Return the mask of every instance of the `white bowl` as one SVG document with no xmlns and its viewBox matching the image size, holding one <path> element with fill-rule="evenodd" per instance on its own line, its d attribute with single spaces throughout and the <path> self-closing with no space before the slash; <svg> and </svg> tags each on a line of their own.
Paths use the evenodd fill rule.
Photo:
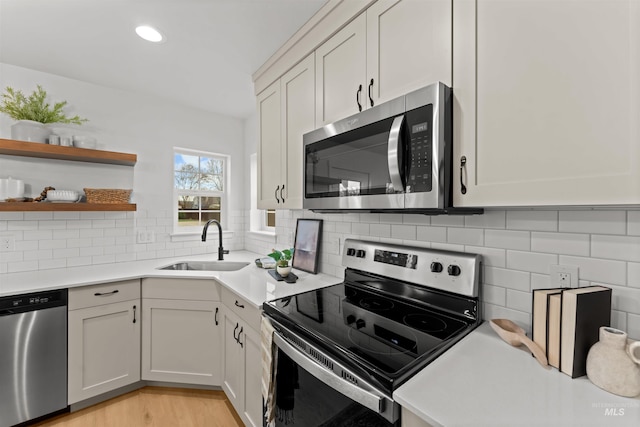
<svg viewBox="0 0 640 427">
<path fill-rule="evenodd" d="M 80 194 L 78 191 L 70 190 L 49 190 L 46 196 L 46 200 L 53 202 L 77 202 L 80 198 Z"/>
<path fill-rule="evenodd" d="M 90 136 L 74 135 L 73 138 L 73 143 L 74 147 L 81 148 L 91 149 L 95 149 L 96 147 L 97 142 L 96 138 Z"/>
</svg>

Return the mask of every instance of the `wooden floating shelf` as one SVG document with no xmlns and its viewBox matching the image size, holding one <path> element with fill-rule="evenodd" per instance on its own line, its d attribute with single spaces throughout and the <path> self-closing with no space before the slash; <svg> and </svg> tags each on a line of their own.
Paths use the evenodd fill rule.
<svg viewBox="0 0 640 427">
<path fill-rule="evenodd" d="M 124 203 L 126 204 L 107 204 L 85 203 L 66 203 L 44 202 L 0 202 L 0 212 L 13 212 L 20 211 L 24 212 L 43 211 L 136 211 L 136 204 Z"/>
<path fill-rule="evenodd" d="M 80 148 L 53 145 L 5 139 L 0 139 L 0 154 L 18 156 L 40 158 L 108 164 L 130 166 L 134 166 L 137 161 L 137 155 L 133 154 Z"/>
</svg>

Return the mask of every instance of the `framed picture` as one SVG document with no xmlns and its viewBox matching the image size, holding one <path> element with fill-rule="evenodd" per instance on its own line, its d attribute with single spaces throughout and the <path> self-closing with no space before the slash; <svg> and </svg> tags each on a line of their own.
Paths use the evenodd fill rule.
<svg viewBox="0 0 640 427">
<path fill-rule="evenodd" d="M 318 269 L 319 251 L 319 247 L 322 230 L 322 220 L 310 219 L 298 219 L 296 229 L 292 267 L 304 271 L 316 274 Z"/>
</svg>

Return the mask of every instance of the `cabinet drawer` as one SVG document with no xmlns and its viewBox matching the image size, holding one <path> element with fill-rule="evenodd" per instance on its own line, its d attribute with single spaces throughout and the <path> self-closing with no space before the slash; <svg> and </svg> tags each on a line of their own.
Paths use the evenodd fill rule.
<svg viewBox="0 0 640 427">
<path fill-rule="evenodd" d="M 261 311 L 231 291 L 224 287 L 222 287 L 221 292 L 222 296 L 222 300 L 227 309 L 234 313 L 247 323 L 252 328 L 260 331 Z"/>
<path fill-rule="evenodd" d="M 182 300 L 195 300 L 220 301 L 220 287 L 218 283 L 211 279 L 203 279 L 165 278 L 147 278 L 142 280 L 142 298 L 148 298 Z"/>
<path fill-rule="evenodd" d="M 140 298 L 140 280 L 130 280 L 126 281 L 114 282 L 109 283 L 73 288 L 69 288 L 68 310 L 72 310 L 131 300 Z"/>
</svg>

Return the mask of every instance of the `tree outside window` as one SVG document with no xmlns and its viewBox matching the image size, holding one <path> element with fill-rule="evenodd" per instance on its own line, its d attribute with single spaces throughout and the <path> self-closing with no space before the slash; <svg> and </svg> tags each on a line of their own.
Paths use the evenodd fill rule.
<svg viewBox="0 0 640 427">
<path fill-rule="evenodd" d="M 177 216 L 176 227 L 178 232 L 191 231 L 190 228 L 201 228 L 205 222 L 211 219 L 216 219 L 222 223 L 224 219 L 223 213 L 226 208 L 226 157 L 210 153 L 197 152 L 176 149 L 174 153 L 174 186 L 177 205 Z"/>
</svg>

